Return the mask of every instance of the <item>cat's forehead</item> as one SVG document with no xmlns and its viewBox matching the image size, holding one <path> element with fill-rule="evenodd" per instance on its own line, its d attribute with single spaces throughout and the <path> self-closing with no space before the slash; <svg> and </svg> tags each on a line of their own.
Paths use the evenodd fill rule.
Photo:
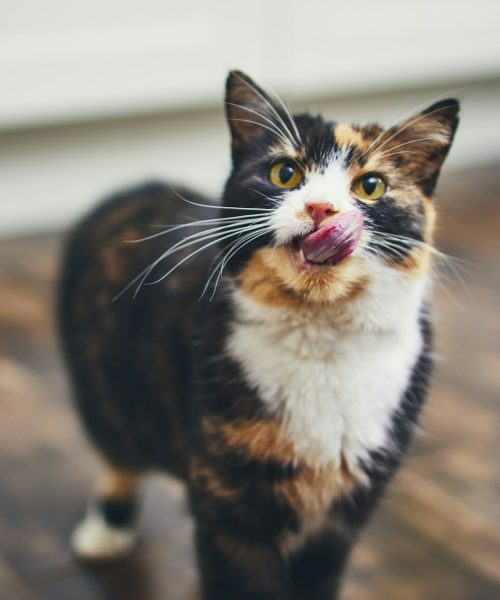
<svg viewBox="0 0 500 600">
<path fill-rule="evenodd" d="M 292 144 L 282 140 L 275 141 L 272 147 L 273 154 L 285 154 L 294 160 L 306 170 L 322 171 L 334 164 L 341 164 L 344 168 L 353 167 L 363 167 L 366 162 L 369 150 L 383 132 L 382 128 L 372 124 L 362 127 L 324 119 L 320 116 L 314 117 L 307 115 L 296 115 L 295 120 L 300 137 L 299 144 Z"/>
</svg>

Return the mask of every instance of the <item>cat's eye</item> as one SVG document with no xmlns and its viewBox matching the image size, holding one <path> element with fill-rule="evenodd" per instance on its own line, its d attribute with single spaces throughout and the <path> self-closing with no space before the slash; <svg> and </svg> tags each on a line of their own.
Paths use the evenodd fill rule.
<svg viewBox="0 0 500 600">
<path fill-rule="evenodd" d="M 385 194 L 387 186 L 383 178 L 376 174 L 372 173 L 367 173 L 355 181 L 352 187 L 352 192 L 356 198 L 364 202 L 370 202 L 375 201 Z"/>
<path fill-rule="evenodd" d="M 269 178 L 272 184 L 279 187 L 291 189 L 297 187 L 303 180 L 303 174 L 300 168 L 292 161 L 288 159 L 284 159 L 279 161 L 272 165 L 269 174 Z"/>
</svg>

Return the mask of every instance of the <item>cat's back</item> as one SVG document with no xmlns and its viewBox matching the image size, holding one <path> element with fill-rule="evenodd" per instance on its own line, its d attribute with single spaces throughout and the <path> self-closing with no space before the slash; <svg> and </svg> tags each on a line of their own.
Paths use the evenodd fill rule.
<svg viewBox="0 0 500 600">
<path fill-rule="evenodd" d="M 121 295 L 138 299 L 144 285 L 148 286 L 163 275 L 188 253 L 181 250 L 164 257 L 165 252 L 192 232 L 190 228 L 172 228 L 178 225 L 185 226 L 195 220 L 213 217 L 209 209 L 196 205 L 207 204 L 206 198 L 185 189 L 175 189 L 161 182 L 150 182 L 125 190 L 104 200 L 78 224 L 68 237 L 64 252 L 61 285 L 61 293 L 76 286 L 81 291 L 83 286 L 82 274 L 88 287 L 93 282 L 101 289 L 105 286 L 111 300 Z M 180 269 L 168 279 L 172 281 L 190 274 L 189 281 L 193 280 L 193 270 Z M 168 289 L 175 294 L 178 287 L 184 289 L 189 280 L 184 280 L 184 286 L 171 284 Z M 146 278 L 141 276 L 148 267 L 152 267 Z M 197 259 L 195 267 L 201 264 L 206 262 Z"/>
<path fill-rule="evenodd" d="M 183 189 L 174 190 L 166 184 L 153 182 L 118 193 L 98 205 L 69 235 L 64 253 L 60 280 L 58 318 L 64 352 L 75 384 L 75 395 L 86 426 L 97 444 L 117 461 L 140 466 L 165 466 L 171 451 L 165 440 L 165 431 L 172 428 L 179 431 L 182 417 L 178 408 L 187 392 L 185 388 L 190 367 L 189 342 L 194 332 L 196 315 L 202 306 L 198 300 L 208 271 L 210 256 L 206 251 L 192 264 L 188 260 L 161 282 L 154 283 L 194 250 L 189 246 L 164 257 L 165 252 L 176 243 L 183 245 L 188 229 L 182 228 L 152 237 L 173 225 L 213 216 L 213 212 L 187 203 L 208 204 L 205 198 Z M 163 430 L 162 439 L 156 439 L 155 431 Z"/>
</svg>

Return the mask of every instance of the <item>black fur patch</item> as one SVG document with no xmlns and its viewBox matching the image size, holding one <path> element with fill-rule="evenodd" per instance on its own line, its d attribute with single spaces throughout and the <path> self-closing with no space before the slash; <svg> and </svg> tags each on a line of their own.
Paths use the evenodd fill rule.
<svg viewBox="0 0 500 600">
<path fill-rule="evenodd" d="M 117 528 L 128 528 L 134 525 L 137 512 L 137 505 L 135 499 L 125 500 L 102 498 L 98 503 L 97 507 L 99 511 L 108 525 Z"/>
</svg>

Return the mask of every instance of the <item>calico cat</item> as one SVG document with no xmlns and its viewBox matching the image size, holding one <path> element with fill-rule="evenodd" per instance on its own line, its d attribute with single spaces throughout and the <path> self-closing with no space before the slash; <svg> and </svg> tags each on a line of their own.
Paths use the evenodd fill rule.
<svg viewBox="0 0 500 600">
<path fill-rule="evenodd" d="M 391 128 L 348 126 L 307 114 L 291 115 L 284 105 L 240 72 L 230 72 L 227 82 L 226 111 L 232 139 L 232 167 L 220 206 L 192 192 L 153 182 L 118 194 L 103 203 L 75 229 L 68 241 L 61 280 L 59 310 L 61 335 L 83 424 L 106 464 L 107 474 L 93 505 L 73 536 L 74 551 L 83 559 L 114 558 L 128 552 L 134 545 L 138 487 L 143 474 L 161 470 L 184 480 L 196 526 L 196 543 L 204 600 L 296 599 L 323 600 L 334 598 L 351 547 L 401 461 L 426 394 L 431 370 L 431 330 L 428 307 L 434 250 L 432 244 L 435 210 L 431 197 L 458 124 L 458 101 L 445 99 Z"/>
</svg>

